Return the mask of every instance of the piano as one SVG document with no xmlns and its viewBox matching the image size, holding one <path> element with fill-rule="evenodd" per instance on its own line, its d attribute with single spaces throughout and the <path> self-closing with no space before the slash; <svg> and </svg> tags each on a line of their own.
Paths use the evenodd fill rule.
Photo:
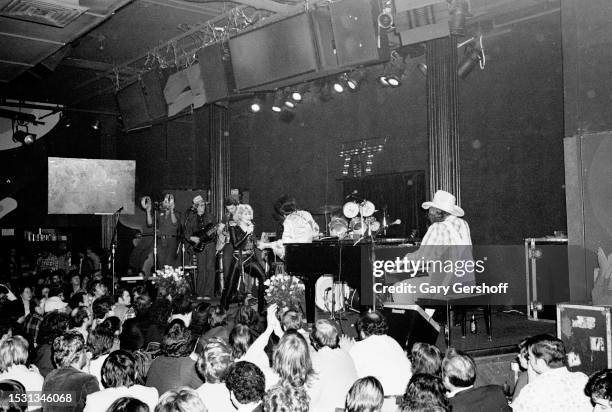
<svg viewBox="0 0 612 412">
<path fill-rule="evenodd" d="M 334 281 L 346 282 L 348 286 L 358 291 L 362 308 L 374 305 L 375 301 L 373 289 L 373 261 L 378 260 L 393 260 L 397 257 L 401 258 L 407 253 L 418 249 L 409 240 L 398 238 L 392 239 L 375 239 L 374 243 L 362 240 L 356 246 L 354 239 L 329 239 L 317 241 L 310 243 L 291 243 L 285 244 L 285 270 L 290 274 L 301 278 L 305 285 L 306 317 L 308 323 L 313 323 L 315 319 L 315 284 L 320 276 L 326 274 L 333 275 Z"/>
</svg>

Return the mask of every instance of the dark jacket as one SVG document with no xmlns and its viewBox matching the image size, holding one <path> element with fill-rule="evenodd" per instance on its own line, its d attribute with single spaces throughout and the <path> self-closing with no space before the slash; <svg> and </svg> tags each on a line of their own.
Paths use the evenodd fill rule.
<svg viewBox="0 0 612 412">
<path fill-rule="evenodd" d="M 501 387 L 497 385 L 489 385 L 478 387 L 465 390 L 458 393 L 453 397 L 449 399 L 450 404 L 453 412 L 511 412 L 512 408 L 508 404 L 507 400 Z"/>
<path fill-rule="evenodd" d="M 70 394 L 72 398 L 70 402 L 67 399 L 65 403 L 60 402 L 51 404 L 44 404 L 43 409 L 46 412 L 79 412 L 83 410 L 85 405 L 87 395 L 99 391 L 100 388 L 97 380 L 94 376 L 81 371 L 73 367 L 66 367 L 53 370 L 46 377 L 44 381 L 42 391 L 46 393 L 50 392 L 54 393 L 67 395 Z"/>
<path fill-rule="evenodd" d="M 159 356 L 153 360 L 147 375 L 146 386 L 153 387 L 157 389 L 160 394 L 172 389 L 176 389 L 182 386 L 187 386 L 193 389 L 199 388 L 204 382 L 198 375 L 195 367 L 196 362 L 188 357 L 175 357 Z"/>
</svg>

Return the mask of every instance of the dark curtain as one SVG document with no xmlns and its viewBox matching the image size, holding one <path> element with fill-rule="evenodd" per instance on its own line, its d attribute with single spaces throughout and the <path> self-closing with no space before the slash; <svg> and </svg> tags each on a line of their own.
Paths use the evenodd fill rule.
<svg viewBox="0 0 612 412">
<path fill-rule="evenodd" d="M 384 208 L 387 208 L 387 220 L 389 224 L 397 219 L 402 219 L 400 225 L 390 227 L 387 233 L 387 237 L 395 237 L 408 238 L 414 230 L 416 238 L 420 238 L 426 233 L 426 217 L 421 205 L 425 200 L 425 171 L 412 171 L 399 173 L 367 176 L 358 178 L 343 179 L 343 192 L 345 197 L 357 190 L 357 197 L 364 198 L 372 202 L 377 210 L 374 215 L 378 221 L 382 222 Z"/>
</svg>

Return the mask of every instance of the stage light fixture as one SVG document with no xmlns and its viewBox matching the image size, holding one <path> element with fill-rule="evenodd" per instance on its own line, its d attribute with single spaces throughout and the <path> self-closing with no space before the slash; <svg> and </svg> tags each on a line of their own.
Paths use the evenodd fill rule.
<svg viewBox="0 0 612 412">
<path fill-rule="evenodd" d="M 388 77 L 386 74 L 382 74 L 378 76 L 378 81 L 381 85 L 386 87 L 389 86 Z"/>
<path fill-rule="evenodd" d="M 29 132 L 27 125 L 22 127 L 26 129 L 19 129 L 19 124 L 16 129 L 13 131 L 13 135 L 12 140 L 16 143 L 20 143 L 25 146 L 29 146 L 33 144 L 36 138 L 35 134 Z"/>
<path fill-rule="evenodd" d="M 298 103 L 303 101 L 305 95 L 307 90 L 307 86 L 303 85 L 305 86 L 298 87 L 293 89 L 290 94 L 291 95 L 291 99 Z"/>
<path fill-rule="evenodd" d="M 482 59 L 483 57 L 481 51 L 475 48 L 473 48 L 469 51 L 466 50 L 466 57 L 462 60 L 457 69 L 457 73 L 460 78 L 465 79 Z"/>
<path fill-rule="evenodd" d="M 345 89 L 345 79 L 343 78 L 344 74 L 339 76 L 334 80 L 332 85 L 333 89 L 336 93 L 343 93 Z"/>
<path fill-rule="evenodd" d="M 284 93 L 284 105 L 286 108 L 293 109 L 296 107 L 296 101 L 293 100 L 291 96 L 291 92 L 286 92 L 288 93 Z"/>
<path fill-rule="evenodd" d="M 283 92 L 281 90 L 277 90 L 275 94 L 273 103 L 272 107 L 272 111 L 279 113 L 282 111 L 282 107 L 284 102 L 283 96 Z"/>
<path fill-rule="evenodd" d="M 100 128 L 100 122 L 99 120 L 95 120 L 92 124 L 91 126 L 93 130 L 99 130 Z"/>
<path fill-rule="evenodd" d="M 346 76 L 346 83 L 348 87 L 349 91 L 354 92 L 358 90 L 362 82 L 365 78 L 365 71 L 363 70 L 356 70 L 345 76 Z"/>
<path fill-rule="evenodd" d="M 260 98 L 256 97 L 257 98 L 254 98 L 250 105 L 250 111 L 254 113 L 257 113 L 261 111 L 262 105 L 262 101 Z"/>
<path fill-rule="evenodd" d="M 425 76 L 427 75 L 427 65 L 423 63 L 420 63 L 416 66 L 420 73 L 422 73 L 424 77 Z"/>
</svg>

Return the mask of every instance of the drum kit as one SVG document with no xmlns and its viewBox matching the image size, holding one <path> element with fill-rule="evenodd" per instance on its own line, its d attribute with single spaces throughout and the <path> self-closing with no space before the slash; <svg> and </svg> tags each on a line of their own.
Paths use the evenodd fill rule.
<svg viewBox="0 0 612 412">
<path fill-rule="evenodd" d="M 373 202 L 366 199 L 360 199 L 355 196 L 356 191 L 349 195 L 350 200 L 342 206 L 336 205 L 325 205 L 315 210 L 315 214 L 325 214 L 326 225 L 328 230 L 328 236 L 341 240 L 350 238 L 356 240 L 355 244 L 366 238 L 372 239 L 378 235 L 386 236 L 386 232 L 389 226 L 396 225 L 402 223 L 399 219 L 389 224 L 385 206 L 382 213 L 382 221 L 378 221 L 374 215 L 378 211 Z M 318 308 L 331 314 L 331 319 L 336 319 L 336 312 L 343 312 L 351 292 L 346 282 L 339 281 L 335 282 L 332 275 L 325 275 L 318 279 L 315 286 L 315 303 Z M 336 215 L 341 210 L 343 216 Z"/>
</svg>

